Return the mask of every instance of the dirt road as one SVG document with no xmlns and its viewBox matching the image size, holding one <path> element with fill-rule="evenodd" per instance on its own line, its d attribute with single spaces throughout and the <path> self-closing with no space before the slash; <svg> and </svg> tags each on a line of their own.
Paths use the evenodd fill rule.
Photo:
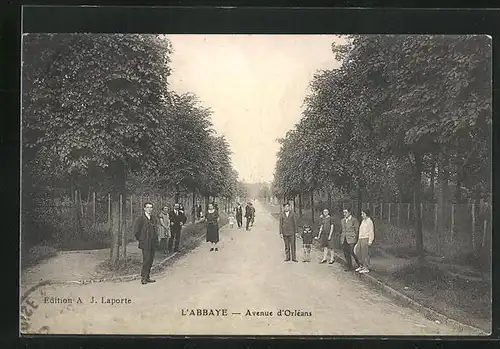
<svg viewBox="0 0 500 349">
<path fill-rule="evenodd" d="M 284 262 L 283 244 L 277 232 L 277 222 L 260 203 L 256 203 L 256 221 L 252 231 L 225 229 L 221 231 L 221 241 L 218 252 L 209 252 L 208 246 L 204 244 L 183 257 L 161 274 L 155 275 L 156 283 L 143 285 L 138 281 L 117 283 L 109 282 L 87 285 L 55 286 L 42 287 L 29 297 L 36 308 L 28 311 L 30 327 L 27 333 L 41 332 L 55 334 L 131 334 L 178 335 L 437 335 L 468 335 L 476 333 L 459 333 L 454 329 L 427 319 L 411 309 L 399 306 L 392 300 L 365 284 L 350 272 L 344 272 L 341 264 L 318 264 L 315 259 L 310 263 L 301 263 L 301 243 L 298 239 L 299 263 Z M 49 303 L 70 298 L 72 303 Z M 119 304 L 111 304 L 112 300 L 120 300 Z"/>
</svg>

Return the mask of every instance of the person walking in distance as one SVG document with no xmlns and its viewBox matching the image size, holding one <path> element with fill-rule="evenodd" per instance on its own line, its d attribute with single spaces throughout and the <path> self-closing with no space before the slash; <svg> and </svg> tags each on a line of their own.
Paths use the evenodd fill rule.
<svg viewBox="0 0 500 349">
<path fill-rule="evenodd" d="M 329 214 L 329 210 L 325 208 L 320 218 L 321 223 L 319 233 L 315 239 L 319 240 L 323 249 L 323 257 L 320 263 L 327 263 L 328 254 L 330 251 L 330 257 L 329 264 L 334 264 L 334 237 L 333 239 L 335 229 L 333 219 Z"/>
<path fill-rule="evenodd" d="M 243 209 L 240 203 L 237 203 L 237 207 L 235 209 L 235 215 L 237 222 L 238 228 L 241 228 L 242 226 Z"/>
<path fill-rule="evenodd" d="M 357 219 L 351 215 L 351 208 L 345 208 L 343 211 L 344 218 L 341 221 L 342 232 L 341 235 L 341 241 L 344 253 L 345 258 L 347 263 L 347 267 L 344 271 L 348 271 L 353 269 L 351 256 L 354 258 L 359 268 L 361 265 L 357 257 L 354 253 L 354 247 L 357 241 L 358 237 L 359 227 L 359 223 Z"/>
<path fill-rule="evenodd" d="M 196 200 L 196 204 L 193 208 L 193 212 L 195 216 L 195 220 L 199 221 L 201 219 L 202 213 L 203 210 L 199 199 Z"/>
<path fill-rule="evenodd" d="M 288 203 L 283 204 L 284 210 L 280 217 L 279 228 L 280 236 L 283 238 L 285 247 L 285 256 L 286 254 L 285 262 L 292 260 L 293 262 L 297 262 L 296 255 L 296 234 L 298 230 L 296 219 L 294 213 L 290 211 L 290 204 Z"/>
<path fill-rule="evenodd" d="M 362 213 L 362 220 L 361 224 L 359 228 L 359 234 L 358 241 L 356 245 L 354 250 L 359 252 L 358 257 L 362 265 L 356 269 L 357 272 L 364 273 L 369 273 L 369 248 L 372 244 L 374 239 L 374 227 L 373 222 L 370 216 L 370 211 L 367 209 L 363 209 L 361 215 Z"/>
<path fill-rule="evenodd" d="M 251 204 L 252 203 L 248 202 L 246 207 L 245 208 L 246 227 L 247 232 L 249 229 L 252 217 L 252 213 Z"/>
<path fill-rule="evenodd" d="M 215 209 L 213 204 L 209 204 L 208 209 L 206 215 L 206 221 L 207 225 L 206 230 L 206 241 L 211 243 L 210 251 L 218 251 L 217 243 L 219 242 L 219 229 L 218 225 L 219 219 L 219 214 Z"/>
<path fill-rule="evenodd" d="M 155 250 L 158 248 L 158 223 L 155 217 L 152 216 L 153 204 L 147 201 L 144 205 L 144 212 L 134 221 L 133 228 L 133 233 L 138 242 L 138 246 L 142 251 L 143 261 L 141 273 L 141 283 L 144 284 L 155 282 L 155 280 L 150 279 L 150 272 L 154 259 Z"/>
<path fill-rule="evenodd" d="M 255 208 L 252 203 L 250 203 L 251 213 L 251 215 L 250 226 L 253 227 L 255 219 Z"/>
<path fill-rule="evenodd" d="M 179 251 L 180 237 L 181 232 L 183 225 L 187 222 L 187 218 L 184 213 L 180 210 L 180 206 L 177 202 L 172 210 L 169 215 L 170 222 L 171 236 L 168 243 L 168 251 L 171 252 L 174 246 L 174 252 Z"/>
</svg>

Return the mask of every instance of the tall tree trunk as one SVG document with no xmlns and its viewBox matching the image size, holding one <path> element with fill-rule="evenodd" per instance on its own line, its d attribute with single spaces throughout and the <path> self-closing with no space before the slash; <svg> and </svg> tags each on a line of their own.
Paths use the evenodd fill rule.
<svg viewBox="0 0 500 349">
<path fill-rule="evenodd" d="M 462 181 L 461 174 L 457 174 L 457 176 L 455 186 L 455 200 L 456 204 L 460 204 L 462 201 L 462 196 L 461 191 Z"/>
<path fill-rule="evenodd" d="M 208 210 L 208 206 L 210 202 L 210 195 L 206 195 L 205 198 L 205 212 L 209 211 Z"/>
<path fill-rule="evenodd" d="M 178 203 L 180 198 L 179 186 L 176 186 L 176 188 L 174 198 L 175 203 Z"/>
<path fill-rule="evenodd" d="M 416 248 L 419 260 L 419 264 L 423 265 L 425 261 L 425 257 L 423 239 L 422 225 L 421 212 L 421 192 L 422 170 L 422 154 L 418 153 L 415 153 L 415 170 L 414 193 L 415 221 L 416 223 L 415 227 L 416 231 Z"/>
<path fill-rule="evenodd" d="M 311 214 L 311 220 L 313 224 L 314 222 L 314 190 L 311 190 L 310 194 L 310 198 Z"/>
<path fill-rule="evenodd" d="M 294 196 L 293 199 L 293 208 L 295 214 L 296 211 L 296 196 Z"/>
<path fill-rule="evenodd" d="M 303 203 L 302 200 L 302 193 L 300 193 L 298 197 L 299 203 L 299 214 L 301 218 L 302 216 Z"/>
<path fill-rule="evenodd" d="M 437 221 L 438 229 L 438 233 L 443 233 L 445 230 L 445 223 L 447 216 L 447 208 L 449 188 L 448 187 L 448 181 L 449 175 L 447 169 L 447 160 L 445 155 L 443 152 L 439 154 L 438 175 L 439 184 L 436 201 L 438 209 L 438 223 Z"/>
<path fill-rule="evenodd" d="M 196 194 L 194 190 L 192 193 L 192 204 L 191 215 L 192 213 L 191 221 L 194 223 L 196 219 L 196 207 L 195 209 L 196 201 Z"/>
<path fill-rule="evenodd" d="M 357 211 L 358 217 L 361 217 L 362 203 L 363 198 L 362 197 L 362 182 L 361 184 L 358 180 L 357 187 L 357 200 L 358 198 L 357 207 Z"/>
<path fill-rule="evenodd" d="M 431 200 L 434 201 L 435 199 L 435 174 L 437 161 L 436 160 L 436 155 L 433 155 L 432 158 L 431 170 L 430 177 L 430 182 Z"/>
<path fill-rule="evenodd" d="M 331 190 L 329 189 L 327 189 L 327 193 L 328 209 L 330 210 L 331 214 L 333 214 L 332 201 L 332 197 Z"/>
</svg>

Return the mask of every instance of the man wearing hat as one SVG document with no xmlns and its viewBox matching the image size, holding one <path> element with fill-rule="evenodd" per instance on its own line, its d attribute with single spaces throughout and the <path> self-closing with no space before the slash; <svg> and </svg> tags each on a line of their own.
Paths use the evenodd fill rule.
<svg viewBox="0 0 500 349">
<path fill-rule="evenodd" d="M 168 243 L 168 251 L 171 252 L 174 245 L 174 252 L 179 251 L 180 237 L 181 231 L 184 224 L 186 223 L 187 219 L 186 215 L 180 209 L 180 204 L 175 202 L 173 210 L 172 210 L 169 215 L 171 232 L 171 236 Z"/>
</svg>

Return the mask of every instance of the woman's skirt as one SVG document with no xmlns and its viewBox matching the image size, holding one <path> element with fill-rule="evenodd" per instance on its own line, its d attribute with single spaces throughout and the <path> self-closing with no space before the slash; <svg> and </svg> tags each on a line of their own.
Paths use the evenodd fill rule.
<svg viewBox="0 0 500 349">
<path fill-rule="evenodd" d="M 218 224 L 210 224 L 210 222 L 207 226 L 206 241 L 209 242 L 215 243 L 219 242 L 219 231 Z"/>
<path fill-rule="evenodd" d="M 158 238 L 161 239 L 169 238 L 170 236 L 170 229 L 168 228 L 164 228 L 163 226 L 159 225 L 158 232 Z"/>
<path fill-rule="evenodd" d="M 332 237 L 329 241 L 328 239 L 328 235 L 330 234 L 324 234 L 324 232 L 323 231 L 321 237 L 320 242 L 321 248 L 325 248 L 326 247 L 330 249 L 334 249 L 334 240 L 335 236 L 333 234 Z"/>
</svg>

